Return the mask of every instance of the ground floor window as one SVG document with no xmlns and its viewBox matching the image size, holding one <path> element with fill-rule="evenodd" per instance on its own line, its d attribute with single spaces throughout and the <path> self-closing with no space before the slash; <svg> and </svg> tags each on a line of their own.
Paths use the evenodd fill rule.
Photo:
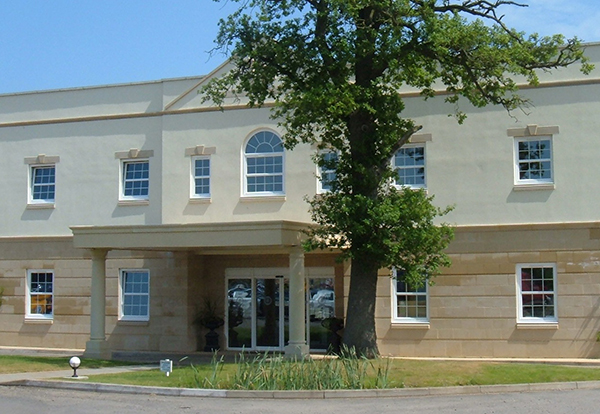
<svg viewBox="0 0 600 414">
<path fill-rule="evenodd" d="M 54 272 L 51 270 L 29 270 L 27 276 L 27 304 L 26 317 L 34 319 L 53 319 L 53 296 Z"/>
<path fill-rule="evenodd" d="M 519 321 L 528 322 L 557 322 L 556 301 L 556 266 L 553 264 L 525 264 L 517 266 L 518 314 Z"/>
<path fill-rule="evenodd" d="M 120 314 L 119 316 L 121 320 L 140 321 L 145 321 L 149 320 L 150 276 L 149 271 L 144 269 L 127 269 L 121 270 L 120 285 Z"/>
<path fill-rule="evenodd" d="M 392 281 L 392 303 L 393 314 L 392 316 L 393 322 L 402 323 L 420 323 L 429 321 L 428 306 L 428 288 L 427 283 L 423 283 L 423 285 L 418 287 L 412 286 L 407 282 L 399 271 L 394 270 Z"/>
</svg>

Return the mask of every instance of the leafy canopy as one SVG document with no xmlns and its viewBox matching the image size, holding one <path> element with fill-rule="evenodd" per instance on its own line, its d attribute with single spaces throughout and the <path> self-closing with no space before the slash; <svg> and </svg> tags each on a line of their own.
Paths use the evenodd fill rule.
<svg viewBox="0 0 600 414">
<path fill-rule="evenodd" d="M 339 248 L 349 257 L 373 260 L 383 267 L 398 266 L 410 273 L 429 268 L 428 274 L 447 262 L 446 257 L 437 253 L 447 245 L 452 233 L 444 226 L 436 229 L 432 220 L 446 212 L 431 206 L 431 198 L 420 192 L 398 191 L 389 185 L 395 174 L 390 165 L 391 157 L 422 127 L 403 117 L 404 101 L 398 90 L 405 87 L 417 90 L 427 99 L 442 91 L 446 101 L 455 105 L 453 112 L 460 123 L 466 117 L 457 106 L 461 95 L 477 107 L 498 103 L 510 111 L 528 104 L 518 93 L 516 76 L 535 86 L 538 81 L 538 71 L 565 66 L 581 60 L 584 73 L 590 70 L 578 39 L 567 40 L 561 35 L 546 37 L 527 35 L 505 26 L 499 11 L 506 6 L 523 6 L 513 1 L 445 0 L 230 0 L 240 4 L 239 10 L 220 22 L 218 48 L 231 54 L 232 69 L 224 77 L 214 80 L 204 91 L 205 97 L 221 105 L 231 91 L 244 94 L 250 106 L 274 105 L 272 115 L 285 129 L 284 142 L 289 149 L 301 142 L 318 144 L 320 148 L 338 152 L 333 192 L 314 198 L 311 202 L 312 219 L 321 226 L 312 230 L 310 248 Z M 326 161 L 317 156 L 317 163 L 324 167 Z"/>
<path fill-rule="evenodd" d="M 453 235 L 449 225 L 435 225 L 436 218 L 448 211 L 436 208 L 424 191 L 397 189 L 391 184 L 397 177 L 390 164 L 393 156 L 421 127 L 412 119 L 402 117 L 406 105 L 400 90 L 418 91 L 425 100 L 440 95 L 452 106 L 450 112 L 462 123 L 466 117 L 458 105 L 463 97 L 478 108 L 490 104 L 502 105 L 510 111 L 528 104 L 519 94 L 517 81 L 537 85 L 539 71 L 562 67 L 579 61 L 584 74 L 591 70 L 578 39 L 566 39 L 561 35 L 546 37 L 519 32 L 504 25 L 500 11 L 509 6 L 524 6 L 512 0 L 226 0 L 239 3 L 239 10 L 220 22 L 217 48 L 231 54 L 232 68 L 223 77 L 212 80 L 202 92 L 205 98 L 221 105 L 233 94 L 240 94 L 252 106 L 272 106 L 272 116 L 283 127 L 285 147 L 292 148 L 299 143 L 310 143 L 338 155 L 335 163 L 322 156 L 314 157 L 320 166 L 335 170 L 330 192 L 315 196 L 310 202 L 312 218 L 316 224 L 309 232 L 308 248 L 334 248 L 353 259 L 344 343 L 367 355 L 377 354 L 374 312 L 378 268 L 396 266 L 414 288 L 450 263 L 443 251 Z"/>
</svg>

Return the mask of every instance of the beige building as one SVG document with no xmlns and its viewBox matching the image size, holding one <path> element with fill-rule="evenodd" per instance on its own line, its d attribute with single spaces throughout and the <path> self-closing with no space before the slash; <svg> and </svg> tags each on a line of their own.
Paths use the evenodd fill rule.
<svg viewBox="0 0 600 414">
<path fill-rule="evenodd" d="M 196 323 L 208 300 L 225 322 L 219 329 L 221 349 L 280 350 L 293 355 L 327 349 L 328 336 L 320 321 L 333 316 L 344 317 L 351 263 L 337 263 L 335 253 L 301 251 L 302 230 L 311 222 L 305 198 L 326 189 L 311 158 L 316 149 L 304 144 L 291 151 L 283 149 L 278 124 L 269 118 L 269 109 L 250 109 L 232 98 L 223 111 L 202 102 L 197 92 L 204 82 L 228 69 L 225 64 L 207 76 L 144 83 L 0 95 L 0 203 L 0 288 L 4 288 L 0 313 L 0 346 L 85 348 L 87 355 L 107 357 L 114 351 L 192 352 L 205 347 L 206 329 Z M 386 268 L 380 271 L 376 318 L 381 353 L 408 356 L 489 357 L 597 357 L 600 351 L 600 202 L 597 135 L 600 130 L 600 75 L 583 76 L 576 67 L 541 75 L 540 87 L 522 89 L 533 105 L 524 112 L 509 113 L 497 107 L 478 109 L 462 104 L 469 116 L 463 126 L 447 116 L 454 108 L 438 98 L 425 101 L 410 90 L 405 91 L 407 114 L 424 127 L 393 159 L 400 185 L 426 188 L 439 206 L 454 205 L 456 209 L 444 219 L 456 226 L 456 238 L 448 249 L 453 263 L 427 290 L 411 291 Z M 594 62 L 600 62 L 600 44 L 590 44 L 587 53 Z"/>
</svg>

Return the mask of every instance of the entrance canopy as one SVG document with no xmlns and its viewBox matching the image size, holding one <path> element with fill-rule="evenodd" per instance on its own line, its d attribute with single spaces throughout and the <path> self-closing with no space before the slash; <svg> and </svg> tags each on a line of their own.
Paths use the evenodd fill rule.
<svg viewBox="0 0 600 414">
<path fill-rule="evenodd" d="M 145 250 L 168 251 L 187 250 L 216 253 L 220 250 L 236 250 L 243 249 L 247 252 L 255 251 L 265 253 L 272 249 L 277 250 L 301 245 L 304 235 L 303 231 L 310 225 L 305 223 L 286 221 L 258 221 L 254 222 L 195 224 L 136 225 L 114 226 L 71 226 L 74 237 L 73 241 L 75 248 L 119 250 Z"/>
<path fill-rule="evenodd" d="M 257 253 L 284 252 L 289 253 L 289 343 L 285 348 L 285 353 L 291 357 L 305 357 L 308 353 L 305 331 L 305 290 L 304 253 L 301 246 L 307 224 L 303 223 L 283 221 L 257 222 L 159 225 L 113 226 L 72 226 L 74 247 L 88 249 L 92 252 L 92 269 L 90 323 L 90 339 L 86 344 L 86 357 L 110 358 L 110 351 L 106 338 L 105 326 L 106 312 L 106 255 L 109 250 L 193 251 L 199 254 Z"/>
</svg>

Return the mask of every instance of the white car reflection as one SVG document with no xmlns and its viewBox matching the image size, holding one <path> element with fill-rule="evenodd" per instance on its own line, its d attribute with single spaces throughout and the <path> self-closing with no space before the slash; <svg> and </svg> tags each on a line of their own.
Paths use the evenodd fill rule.
<svg viewBox="0 0 600 414">
<path fill-rule="evenodd" d="M 319 320 L 335 316 L 334 315 L 335 299 L 335 294 L 333 290 L 325 289 L 321 289 L 314 293 L 309 302 L 309 313 L 311 320 Z"/>
</svg>

